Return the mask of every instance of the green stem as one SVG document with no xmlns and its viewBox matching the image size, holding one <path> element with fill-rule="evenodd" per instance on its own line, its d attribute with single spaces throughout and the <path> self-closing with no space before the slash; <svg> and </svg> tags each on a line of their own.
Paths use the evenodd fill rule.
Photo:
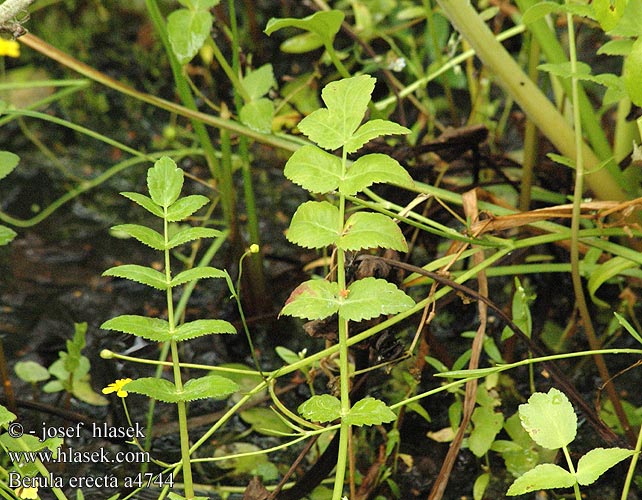
<svg viewBox="0 0 642 500">
<path fill-rule="evenodd" d="M 576 154 L 574 132 L 564 118 L 537 86 L 528 77 L 494 36 L 481 18 L 467 0 L 437 0 L 451 22 L 468 41 L 484 64 L 497 77 L 498 81 L 515 100 L 529 117 L 563 155 L 575 160 Z M 585 179 L 598 198 L 609 200 L 627 200 L 627 195 L 607 169 L 597 169 L 600 162 L 592 150 L 582 142 L 582 149 L 586 168 L 594 172 Z"/>
<path fill-rule="evenodd" d="M 642 446 L 642 426 L 638 433 L 638 437 L 636 443 L 633 456 L 627 473 L 620 500 L 627 500 L 630 487 L 631 483 L 632 482 Z"/>
<path fill-rule="evenodd" d="M 563 445 L 562 450 L 564 455 L 570 472 L 574 477 L 576 474 L 575 468 L 574 466 L 567 447 Z M 574 493 L 576 500 L 581 500 L 581 494 L 579 489 L 579 485 L 577 481 L 574 481 L 573 487 Z"/>
</svg>

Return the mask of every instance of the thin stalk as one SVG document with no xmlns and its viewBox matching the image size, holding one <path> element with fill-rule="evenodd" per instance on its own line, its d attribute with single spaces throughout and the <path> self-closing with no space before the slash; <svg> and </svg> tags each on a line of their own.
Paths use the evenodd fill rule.
<svg viewBox="0 0 642 500">
<path fill-rule="evenodd" d="M 642 428 L 640 428 L 634 451 L 630 465 L 627 473 L 620 500 L 627 500 L 630 487 L 631 483 L 632 482 L 642 446 Z"/>
<path fill-rule="evenodd" d="M 574 477 L 576 473 L 575 468 L 571 458 L 567 447 L 563 445 L 562 450 L 565 458 L 570 472 Z M 576 500 L 581 500 L 581 494 L 579 489 L 579 485 L 577 481 L 574 481 L 573 487 L 574 493 Z"/>
<path fill-rule="evenodd" d="M 498 42 L 484 22 L 467 0 L 437 0 L 451 22 L 468 41 L 484 64 L 496 77 L 499 83 L 515 100 L 529 117 L 563 155 L 576 160 L 576 150 L 573 130 L 540 89 L 527 76 L 502 45 Z M 608 169 L 597 169 L 600 161 L 589 147 L 582 143 L 582 149 L 586 168 L 594 172 L 585 178 L 588 185 L 600 199 L 615 200 L 627 199 L 626 193 Z"/>
<path fill-rule="evenodd" d="M 534 170 L 537 159 L 538 138 L 536 125 L 529 119 L 526 120 L 524 135 L 524 157 L 522 165 L 522 175 L 520 187 L 519 208 L 522 211 L 528 211 L 530 207 L 532 186 L 534 175 Z M 539 63 L 540 53 L 540 47 L 535 37 L 531 36 L 530 40 L 528 70 L 528 74 L 532 81 L 537 82 L 538 76 L 538 72 L 537 67 Z"/>
<path fill-rule="evenodd" d="M 579 266 L 579 234 L 582 197 L 585 174 L 584 152 L 582 134 L 582 127 L 580 115 L 578 81 L 577 76 L 572 76 L 572 89 L 573 117 L 575 132 L 576 161 L 574 193 L 572 209 L 570 250 L 571 275 L 576 303 L 589 344 L 592 350 L 601 349 L 601 343 L 595 332 L 586 301 Z M 603 357 L 596 353 L 594 360 L 600 376 L 605 384 L 605 389 L 628 440 L 632 444 L 636 441 L 636 437 L 631 428 Z M 569 56 L 571 64 L 571 71 L 573 75 L 577 75 L 577 63 L 573 17 L 571 13 L 567 13 L 567 18 L 569 45 Z"/>
</svg>

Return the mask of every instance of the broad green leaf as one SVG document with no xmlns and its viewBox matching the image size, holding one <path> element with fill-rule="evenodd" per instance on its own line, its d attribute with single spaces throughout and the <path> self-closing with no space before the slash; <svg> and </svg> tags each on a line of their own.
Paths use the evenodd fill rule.
<svg viewBox="0 0 642 500">
<path fill-rule="evenodd" d="M 264 435 L 275 436 L 291 433 L 292 430 L 273 409 L 262 407 L 254 407 L 241 411 L 239 415 L 243 421 L 250 425 L 254 431 Z"/>
<path fill-rule="evenodd" d="M 170 157 L 163 157 L 155 162 L 154 166 L 148 170 L 147 177 L 147 182 L 148 188 L 151 198 L 156 204 L 166 208 L 173 204 L 179 197 L 184 181 L 184 174 L 182 170 L 176 166 L 176 164 Z"/>
<path fill-rule="evenodd" d="M 382 401 L 371 397 L 367 397 L 358 401 L 354 404 L 345 418 L 350 425 L 362 426 L 381 425 L 379 424 L 390 422 L 396 420 L 396 414 Z"/>
<path fill-rule="evenodd" d="M 607 449 L 601 448 L 594 448 L 580 458 L 577 467 L 576 475 L 578 483 L 582 485 L 589 485 L 596 481 L 599 477 L 612 467 L 621 461 L 630 457 L 636 453 L 634 450 L 618 448 L 611 448 Z"/>
<path fill-rule="evenodd" d="M 623 73 L 624 86 L 632 102 L 638 106 L 642 106 L 642 85 L 639 84 L 642 80 L 642 38 L 638 38 L 634 43 L 632 47 L 631 52 L 624 60 Z"/>
<path fill-rule="evenodd" d="M 120 194 L 125 197 L 133 201 L 144 208 L 152 214 L 162 218 L 164 216 L 163 209 L 150 198 L 142 194 L 134 192 L 121 192 Z"/>
<path fill-rule="evenodd" d="M 331 422 L 341 417 L 341 404 L 338 398 L 327 394 L 313 396 L 298 407 L 299 414 L 310 421 L 323 423 L 326 422 Z"/>
<path fill-rule="evenodd" d="M 642 345 L 642 337 L 633 327 L 628 321 L 628 320 L 621 315 L 616 312 L 613 312 L 618 322 Z"/>
<path fill-rule="evenodd" d="M 340 303 L 338 298 L 339 292 L 338 284 L 335 282 L 330 282 L 323 280 L 309 280 L 299 285 L 290 295 L 280 313 L 286 315 L 311 320 L 318 319 L 322 319 L 330 316 L 338 311 Z"/>
<path fill-rule="evenodd" d="M 373 139 L 381 136 L 402 134 L 406 134 L 410 133 L 410 130 L 396 123 L 387 120 L 375 119 L 367 122 L 360 126 L 344 146 L 347 153 L 352 153 L 360 149 L 366 143 Z"/>
<path fill-rule="evenodd" d="M 473 500 L 483 500 L 484 494 L 487 488 L 490 481 L 490 477 L 491 477 L 490 473 L 481 473 L 476 479 L 473 485 Z"/>
<path fill-rule="evenodd" d="M 272 124 L 274 109 L 274 104 L 270 99 L 264 98 L 250 101 L 242 107 L 239 115 L 242 123 L 251 129 L 261 133 L 269 134 L 272 130 Z"/>
<path fill-rule="evenodd" d="M 311 32 L 307 32 L 289 38 L 282 42 L 279 48 L 283 53 L 298 54 L 306 53 L 317 49 L 324 46 L 323 39 L 318 34 Z"/>
<path fill-rule="evenodd" d="M 320 37 L 323 42 L 331 43 L 334 37 L 338 32 L 344 19 L 344 13 L 336 10 L 320 11 L 302 19 L 290 18 L 271 18 L 268 22 L 264 31 L 268 36 L 274 32 L 283 28 L 292 27 L 298 28 L 315 34 Z"/>
<path fill-rule="evenodd" d="M 612 258 L 600 265 L 590 274 L 587 286 L 591 299 L 596 305 L 603 307 L 611 307 L 608 303 L 595 296 L 595 294 L 602 284 L 621 273 L 623 271 L 637 266 L 637 264 L 628 259 L 617 256 Z"/>
<path fill-rule="evenodd" d="M 607 32 L 616 27 L 620 19 L 624 13 L 625 8 L 627 4 L 627 0 L 616 0 L 612 2 L 611 0 L 593 0 L 591 3 L 595 19 L 599 22 L 602 29 Z"/>
<path fill-rule="evenodd" d="M 179 0 L 179 3 L 186 7 L 190 7 L 197 10 L 203 10 L 210 9 L 219 4 L 221 0 Z"/>
<path fill-rule="evenodd" d="M 347 219 L 344 229 L 336 245 L 345 250 L 357 250 L 373 248 L 388 248 L 405 252 L 407 251 L 407 245 L 404 237 L 398 225 L 389 217 L 383 214 L 364 212 L 356 212 Z"/>
<path fill-rule="evenodd" d="M 17 235 L 17 233 L 11 229 L 5 226 L 1 225 L 0 226 L 0 246 L 6 245 L 12 241 Z"/>
<path fill-rule="evenodd" d="M 113 226 L 112 230 L 117 231 L 121 231 L 134 238 L 146 245 L 157 250 L 165 250 L 165 244 L 163 236 L 157 232 L 147 227 L 135 224 L 120 224 L 122 225 Z"/>
<path fill-rule="evenodd" d="M 124 389 L 128 392 L 145 395 L 151 398 L 168 403 L 175 403 L 181 401 L 190 401 L 207 398 L 222 399 L 237 391 L 239 386 L 227 378 L 216 375 L 210 375 L 203 377 L 189 380 L 184 384 L 182 393 L 177 392 L 175 385 L 166 379 L 148 377 L 134 380 L 125 385 Z"/>
<path fill-rule="evenodd" d="M 16 375 L 22 380 L 29 383 L 36 383 L 49 379 L 50 375 L 48 371 L 45 367 L 34 361 L 17 361 L 14 367 Z"/>
<path fill-rule="evenodd" d="M 351 138 L 363 119 L 371 94 L 374 89 L 375 79 L 367 74 L 332 82 L 325 86 L 322 92 L 322 98 L 328 109 L 320 109 L 310 114 L 299 123 L 298 128 L 311 140 L 324 149 L 334 150 L 345 145 Z"/>
<path fill-rule="evenodd" d="M 168 221 L 173 222 L 182 221 L 197 211 L 209 202 L 208 198 L 202 195 L 189 195 L 178 200 L 168 207 L 166 217 Z"/>
<path fill-rule="evenodd" d="M 576 73 L 571 72 L 571 62 L 553 63 L 548 63 L 539 65 L 538 68 L 540 71 L 544 71 L 556 76 L 564 78 L 571 78 L 574 76 L 580 80 L 591 80 L 591 68 L 588 64 L 578 61 L 576 64 Z"/>
<path fill-rule="evenodd" d="M 162 290 L 167 289 L 167 283 L 165 274 L 158 271 L 152 268 L 138 265 L 128 264 L 129 265 L 124 265 L 113 267 L 103 272 L 102 276 L 110 276 L 128 279 L 140 283 Z"/>
<path fill-rule="evenodd" d="M 203 266 L 184 271 L 175 276 L 171 281 L 171 286 L 177 286 L 185 283 L 191 281 L 206 278 L 225 278 L 228 274 L 224 271 L 213 267 Z"/>
<path fill-rule="evenodd" d="M 236 330 L 232 324 L 224 320 L 216 319 L 201 319 L 185 323 L 176 328 L 175 332 L 172 336 L 172 340 L 179 341 L 183 341 L 209 334 L 235 334 Z"/>
<path fill-rule="evenodd" d="M 11 412 L 5 407 L 1 405 L 0 406 L 0 426 L 7 424 L 13 421 L 17 418 L 17 416 Z"/>
<path fill-rule="evenodd" d="M 540 464 L 533 469 L 527 472 L 515 480 L 508 490 L 507 495 L 511 496 L 522 495 L 534 491 L 543 489 L 564 488 L 571 488 L 575 483 L 575 477 L 568 471 L 554 464 Z"/>
<path fill-rule="evenodd" d="M 292 218 L 291 224 L 286 236 L 289 241 L 305 248 L 323 248 L 334 244 L 338 241 L 342 226 L 338 208 L 326 201 L 320 202 L 309 201 L 299 206 Z"/>
<path fill-rule="evenodd" d="M 12 172 L 17 166 L 20 160 L 19 156 L 15 154 L 8 151 L 0 151 L 0 179 L 4 178 Z"/>
<path fill-rule="evenodd" d="M 285 347 L 281 346 L 276 346 L 275 349 L 276 354 L 287 364 L 292 364 L 301 360 L 298 354 L 291 350 Z"/>
<path fill-rule="evenodd" d="M 539 2 L 527 9 L 522 18 L 522 22 L 525 24 L 529 24 L 539 20 L 551 13 L 570 13 L 577 16 L 584 17 L 593 18 L 593 11 L 590 5 L 573 4 L 569 3 L 564 4 L 560 4 L 553 2 L 546 1 L 544 2 Z"/>
<path fill-rule="evenodd" d="M 72 393 L 78 399 L 88 404 L 95 406 L 107 406 L 109 403 L 108 399 L 93 390 L 89 377 L 88 376 L 78 381 L 73 384 Z"/>
<path fill-rule="evenodd" d="M 167 19 L 167 28 L 169 40 L 175 55 L 182 65 L 187 64 L 196 54 L 210 35 L 213 22 L 213 16 L 206 10 L 194 10 L 180 9 L 171 13 Z"/>
<path fill-rule="evenodd" d="M 342 168 L 341 163 L 341 159 L 313 145 L 307 145 L 294 152 L 287 162 L 284 169 L 284 174 L 288 179 L 312 193 L 328 193 L 337 189 L 340 185 Z"/>
<path fill-rule="evenodd" d="M 182 230 L 175 234 L 170 240 L 167 245 L 168 250 L 194 240 L 204 238 L 214 238 L 218 237 L 222 234 L 221 231 L 210 228 L 195 227 L 191 227 Z"/>
<path fill-rule="evenodd" d="M 101 326 L 102 329 L 109 330 L 113 330 L 135 335 L 146 339 L 160 342 L 170 340 L 170 326 L 167 321 L 157 318 L 152 318 L 136 315 L 121 315 L 104 322 Z"/>
<path fill-rule="evenodd" d="M 471 418 L 474 427 L 468 439 L 468 447 L 475 456 L 480 457 L 484 456 L 490 448 L 499 432 L 503 428 L 504 419 L 503 415 L 489 407 L 478 406 L 475 409 Z"/>
<path fill-rule="evenodd" d="M 623 40 L 611 40 L 607 42 L 600 46 L 596 53 L 599 55 L 624 56 L 628 55 L 631 52 L 634 41 L 635 40 L 625 39 Z"/>
<path fill-rule="evenodd" d="M 361 321 L 377 317 L 381 315 L 395 314 L 407 310 L 415 305 L 414 301 L 394 284 L 382 279 L 369 277 L 353 282 L 348 288 L 347 297 L 342 299 L 339 309 L 340 316 L 344 319 L 354 321 Z"/>
<path fill-rule="evenodd" d="M 530 310 L 530 304 L 535 298 L 535 296 L 528 294 L 522 284 L 518 277 L 515 277 L 515 292 L 513 296 L 512 307 L 512 319 L 515 325 L 518 326 L 530 339 L 532 331 L 532 318 Z M 513 335 L 514 331 L 507 326 L 502 333 L 502 341 L 509 338 Z"/>
<path fill-rule="evenodd" d="M 638 38 L 642 31 L 642 0 L 628 0 L 624 9 L 624 13 L 620 18 L 616 25 L 608 34 L 612 36 L 629 37 Z"/>
<path fill-rule="evenodd" d="M 387 155 L 375 153 L 362 156 L 355 161 L 349 168 L 345 178 L 339 185 L 339 190 L 345 195 L 353 195 L 375 183 L 389 183 L 401 186 L 413 186 L 413 180 L 405 169 L 395 160 Z"/>
<path fill-rule="evenodd" d="M 250 100 L 256 100 L 266 95 L 272 87 L 276 87 L 276 81 L 274 75 L 272 64 L 265 64 L 259 68 L 248 73 L 241 81 L 241 83 L 245 91 L 249 94 Z"/>
<path fill-rule="evenodd" d="M 551 388 L 548 393 L 533 393 L 527 403 L 519 406 L 519 414 L 523 427 L 537 444 L 548 449 L 557 449 L 568 445 L 575 438 L 577 429 L 577 417 L 570 402 L 564 394 L 555 388 Z"/>
</svg>

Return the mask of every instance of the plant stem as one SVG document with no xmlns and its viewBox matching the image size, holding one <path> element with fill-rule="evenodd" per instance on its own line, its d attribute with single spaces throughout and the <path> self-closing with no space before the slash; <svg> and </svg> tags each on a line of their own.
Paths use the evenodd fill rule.
<svg viewBox="0 0 642 500">
<path fill-rule="evenodd" d="M 575 477 L 576 472 L 571 458 L 567 447 L 563 445 L 562 450 L 564 455 L 568 466 L 571 473 Z M 576 500 L 581 500 L 581 494 L 579 489 L 579 485 L 577 481 L 574 481 L 573 487 L 574 493 Z"/>
</svg>

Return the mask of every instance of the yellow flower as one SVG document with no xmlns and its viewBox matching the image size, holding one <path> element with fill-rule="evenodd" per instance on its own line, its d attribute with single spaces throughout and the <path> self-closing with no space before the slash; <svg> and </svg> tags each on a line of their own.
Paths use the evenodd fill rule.
<svg viewBox="0 0 642 500">
<path fill-rule="evenodd" d="M 38 487 L 24 487 L 20 486 L 14 490 L 15 494 L 21 499 L 38 499 Z"/>
<path fill-rule="evenodd" d="M 260 250 L 260 248 L 258 244 L 251 244 L 249 248 L 250 253 L 255 254 L 259 252 Z"/>
<path fill-rule="evenodd" d="M 115 382 L 110 384 L 106 387 L 102 389 L 102 393 L 105 394 L 116 392 L 117 396 L 124 398 L 128 396 L 128 392 L 123 389 L 125 385 L 132 381 L 131 377 L 124 379 L 120 379 L 115 381 Z"/>
<path fill-rule="evenodd" d="M 7 56 L 17 58 L 20 56 L 20 46 L 18 42 L 14 40 L 7 40 L 0 37 L 0 56 Z"/>
</svg>

